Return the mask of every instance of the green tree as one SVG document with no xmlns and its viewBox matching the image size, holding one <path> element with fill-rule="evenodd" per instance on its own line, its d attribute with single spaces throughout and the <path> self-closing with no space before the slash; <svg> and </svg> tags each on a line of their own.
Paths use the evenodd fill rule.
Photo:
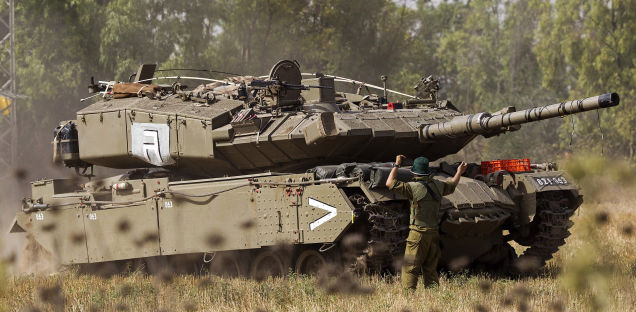
<svg viewBox="0 0 636 312">
<path fill-rule="evenodd" d="M 38 167 L 38 174 L 45 174 L 50 162 L 50 146 L 52 130 L 60 120 L 74 119 L 76 110 L 85 105 L 78 101 L 85 93 L 89 75 L 105 73 L 96 60 L 99 54 L 99 32 L 93 27 L 104 22 L 99 12 L 99 5 L 96 1 L 86 0 L 72 1 L 16 1 L 16 66 L 19 93 L 27 95 L 27 99 L 18 101 L 19 142 L 25 142 L 24 147 L 20 152 L 20 158 L 23 164 L 33 164 Z"/>
<path fill-rule="evenodd" d="M 114 0 L 103 6 L 103 24 L 99 25 L 102 29 L 94 35 L 99 37 L 99 49 L 98 60 L 100 65 L 114 72 L 114 77 L 104 77 L 103 79 L 110 80 L 114 79 L 126 81 L 131 73 L 135 72 L 140 63 L 163 63 L 173 52 L 176 37 L 165 29 L 164 24 L 172 25 L 174 16 L 170 16 L 162 3 L 148 0 L 143 1 L 129 0 Z"/>
<path fill-rule="evenodd" d="M 540 45 L 545 49 L 536 49 L 544 75 L 543 84 L 573 98 L 608 92 L 618 92 L 621 96 L 621 106 L 608 110 L 599 110 L 599 114 L 588 113 L 581 116 L 571 117 L 577 120 L 575 128 L 577 137 L 576 145 L 578 149 L 599 151 L 602 147 L 612 155 L 624 155 L 633 161 L 636 136 L 633 130 L 636 125 L 636 116 L 633 108 L 636 85 L 636 39 L 633 34 L 636 30 L 636 3 L 632 1 L 593 1 L 565 0 L 544 4 L 544 12 L 538 32 Z M 562 128 L 562 136 L 566 136 L 571 129 Z M 547 47 L 551 43 L 552 51 Z"/>
</svg>

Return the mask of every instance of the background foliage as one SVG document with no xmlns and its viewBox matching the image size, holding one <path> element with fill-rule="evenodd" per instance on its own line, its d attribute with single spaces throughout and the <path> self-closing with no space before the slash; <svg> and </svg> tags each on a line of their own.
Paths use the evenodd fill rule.
<svg viewBox="0 0 636 312">
<path fill-rule="evenodd" d="M 140 63 L 156 62 L 163 68 L 177 67 L 202 68 L 245 74 L 265 74 L 278 59 L 297 59 L 305 72 L 320 71 L 379 84 L 380 74 L 388 75 L 390 88 L 409 92 L 419 78 L 431 74 L 439 76 L 442 82 L 442 98 L 449 98 L 461 109 L 469 112 L 496 111 L 506 106 L 515 106 L 519 109 L 610 92 L 619 92 L 622 104 L 616 108 L 522 126 L 521 131 L 490 139 L 477 139 L 457 156 L 473 161 L 487 158 L 530 157 L 537 161 L 554 160 L 566 154 L 601 153 L 634 161 L 636 113 L 633 108 L 636 95 L 636 2 L 632 0 L 601 1 L 597 0 L 518 1 L 484 0 L 460 1 L 320 0 L 207 0 L 185 1 L 163 0 L 77 0 L 55 1 L 19 0 L 16 9 L 19 91 L 30 98 L 21 102 L 19 110 L 21 141 L 27 143 L 20 150 L 24 164 L 47 164 L 50 160 L 51 131 L 59 120 L 73 119 L 76 111 L 85 105 L 78 100 L 86 95 L 86 87 L 92 75 L 101 80 L 127 80 Z M 43 152 L 34 152 L 34 147 L 42 147 Z"/>
</svg>

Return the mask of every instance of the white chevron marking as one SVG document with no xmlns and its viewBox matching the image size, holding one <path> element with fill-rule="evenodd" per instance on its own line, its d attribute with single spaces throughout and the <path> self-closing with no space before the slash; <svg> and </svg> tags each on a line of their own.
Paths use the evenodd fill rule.
<svg viewBox="0 0 636 312">
<path fill-rule="evenodd" d="M 321 209 L 326 210 L 328 213 L 311 223 L 310 224 L 310 230 L 312 230 L 333 218 L 336 217 L 337 213 L 337 209 L 334 207 L 311 198 L 308 199 L 308 204 L 311 206 Z"/>
</svg>

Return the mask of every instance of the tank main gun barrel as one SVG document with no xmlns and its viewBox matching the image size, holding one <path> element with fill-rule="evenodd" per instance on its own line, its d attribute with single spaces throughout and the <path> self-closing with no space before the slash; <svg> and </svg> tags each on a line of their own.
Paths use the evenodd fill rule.
<svg viewBox="0 0 636 312">
<path fill-rule="evenodd" d="M 456 117 L 449 121 L 436 124 L 424 125 L 421 126 L 419 136 L 421 142 L 429 142 L 449 137 L 460 136 L 466 136 L 504 132 L 506 127 L 517 125 L 550 118 L 568 115 L 601 108 L 606 108 L 619 105 L 619 95 L 616 93 L 603 94 L 603 95 L 538 107 L 528 109 L 519 111 L 495 115 L 485 112 L 474 114 L 460 116 Z"/>
</svg>

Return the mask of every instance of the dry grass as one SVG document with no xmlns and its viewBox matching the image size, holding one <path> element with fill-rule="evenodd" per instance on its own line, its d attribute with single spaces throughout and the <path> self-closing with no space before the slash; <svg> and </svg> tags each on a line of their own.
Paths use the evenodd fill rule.
<svg viewBox="0 0 636 312">
<path fill-rule="evenodd" d="M 5 271 L 0 271 L 0 310 L 12 311 L 32 309 L 78 311 L 126 310 L 135 311 L 192 311 L 196 310 L 219 311 L 470 311 L 636 311 L 636 262 L 634 226 L 636 222 L 636 195 L 632 176 L 620 172 L 619 179 L 604 171 L 594 173 L 586 163 L 575 162 L 573 166 L 580 166 L 588 172 L 582 177 L 576 172 L 577 168 L 570 169 L 586 190 L 586 202 L 573 218 L 575 224 L 565 246 L 559 251 L 540 276 L 518 279 L 496 278 L 491 276 L 464 274 L 442 276 L 440 288 L 425 290 L 422 286 L 413 294 L 402 293 L 398 278 L 373 276 L 353 279 L 362 288 L 372 289 L 372 293 L 350 294 L 331 293 L 320 287 L 317 278 L 293 275 L 284 279 L 276 278 L 259 282 L 247 279 L 181 275 L 167 281 L 140 273 L 105 278 L 69 271 L 47 276 L 28 275 L 10 278 Z M 635 172 L 629 166 L 619 165 L 630 174 Z M 617 180 L 624 188 L 615 187 Z"/>
</svg>

